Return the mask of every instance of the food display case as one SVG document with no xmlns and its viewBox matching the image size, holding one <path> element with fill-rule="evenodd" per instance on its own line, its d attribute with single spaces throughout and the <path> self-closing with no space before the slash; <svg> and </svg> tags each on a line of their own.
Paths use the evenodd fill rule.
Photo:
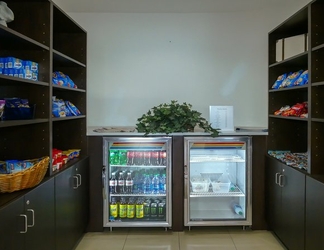
<svg viewBox="0 0 324 250">
<path fill-rule="evenodd" d="M 243 227 L 252 225 L 252 221 L 251 180 L 252 176 L 251 169 L 251 156 L 252 152 L 251 139 L 249 136 L 235 137 L 224 137 L 220 136 L 215 138 L 209 137 L 184 137 L 184 160 L 185 164 L 184 179 L 184 188 L 185 192 L 184 203 L 184 220 L 185 226 L 203 226 L 219 226 L 234 225 Z"/>
</svg>

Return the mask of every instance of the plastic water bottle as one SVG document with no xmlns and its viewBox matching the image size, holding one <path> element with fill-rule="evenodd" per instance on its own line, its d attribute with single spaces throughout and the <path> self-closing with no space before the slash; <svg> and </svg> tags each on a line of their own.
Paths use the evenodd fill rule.
<svg viewBox="0 0 324 250">
<path fill-rule="evenodd" d="M 159 189 L 161 194 L 165 194 L 166 192 L 166 174 L 162 174 L 162 176 L 160 178 L 160 187 Z"/>
<path fill-rule="evenodd" d="M 152 179 L 152 187 L 153 185 L 152 193 L 157 194 L 159 193 L 160 188 L 159 181 L 160 183 L 159 179 L 158 174 L 155 174 L 153 178 Z"/>
<path fill-rule="evenodd" d="M 150 194 L 151 192 L 151 182 L 148 174 L 145 174 L 143 182 L 143 190 L 144 194 Z"/>
<path fill-rule="evenodd" d="M 235 213 L 242 216 L 243 215 L 243 211 L 242 207 L 238 204 L 234 203 L 236 204 L 233 204 L 233 209 Z"/>
</svg>

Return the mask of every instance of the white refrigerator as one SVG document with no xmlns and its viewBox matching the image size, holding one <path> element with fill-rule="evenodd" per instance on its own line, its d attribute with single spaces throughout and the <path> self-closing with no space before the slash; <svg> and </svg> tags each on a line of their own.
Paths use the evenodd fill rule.
<svg viewBox="0 0 324 250">
<path fill-rule="evenodd" d="M 251 137 L 247 136 L 237 137 L 225 137 L 221 136 L 216 138 L 208 137 L 184 137 L 184 161 L 185 165 L 184 176 L 184 220 L 185 226 L 191 227 L 192 226 L 244 226 L 252 226 L 252 190 L 251 186 L 252 182 L 251 163 L 252 148 L 251 143 Z"/>
</svg>

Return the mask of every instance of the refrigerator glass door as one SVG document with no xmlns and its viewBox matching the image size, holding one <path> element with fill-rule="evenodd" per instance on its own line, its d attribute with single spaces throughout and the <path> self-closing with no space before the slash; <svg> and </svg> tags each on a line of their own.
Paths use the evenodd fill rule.
<svg viewBox="0 0 324 250">
<path fill-rule="evenodd" d="M 105 137 L 103 140 L 104 157 L 103 162 L 104 167 L 103 174 L 104 223 L 104 227 L 146 227 L 171 227 L 171 139 L 168 137 L 145 138 L 125 137 Z"/>
<path fill-rule="evenodd" d="M 249 137 L 230 138 L 226 137 L 212 138 L 185 138 L 185 201 L 185 225 L 251 225 L 250 182 L 251 175 L 250 166 L 250 141 Z"/>
</svg>

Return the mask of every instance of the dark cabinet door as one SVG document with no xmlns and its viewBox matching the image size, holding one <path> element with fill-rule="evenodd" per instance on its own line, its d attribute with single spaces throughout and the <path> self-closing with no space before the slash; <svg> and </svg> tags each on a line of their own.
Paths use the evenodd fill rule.
<svg viewBox="0 0 324 250">
<path fill-rule="evenodd" d="M 289 249 L 296 250 L 300 250 L 304 249 L 305 217 L 305 175 L 297 170 L 290 167 L 283 167 L 283 170 L 282 170 L 284 177 L 281 200 L 282 207 L 281 212 L 281 220 L 280 227 L 277 232 L 279 236 L 287 247 Z"/>
<path fill-rule="evenodd" d="M 304 249 L 305 236 L 304 238 L 305 228 L 305 174 L 297 170 L 287 166 L 286 165 L 271 157 L 266 157 L 266 216 L 269 227 L 279 238 L 288 249 L 296 250 L 300 250 Z"/>
<path fill-rule="evenodd" d="M 55 182 L 56 212 L 56 245 L 57 249 L 64 250 L 68 250 L 73 249 L 76 236 L 76 216 L 75 212 L 76 210 L 75 189 L 77 184 L 76 179 L 73 174 L 74 167 L 70 167 L 72 168 L 67 169 L 55 177 Z"/>
<path fill-rule="evenodd" d="M 56 248 L 62 250 L 69 250 L 73 248 L 80 238 L 85 230 L 88 220 L 88 173 L 87 175 L 88 167 L 88 157 L 81 160 L 55 177 L 55 186 L 56 208 Z"/>
<path fill-rule="evenodd" d="M 24 250 L 24 241 L 26 232 L 27 218 L 24 214 L 24 198 L 22 197 L 18 199 L 5 206 L 0 209 L 0 250 Z"/>
<path fill-rule="evenodd" d="M 54 179 L 50 179 L 29 192 L 25 196 L 25 214 L 27 215 L 28 229 L 25 240 L 25 249 L 40 250 L 55 250 L 55 227 L 54 194 Z"/>
<path fill-rule="evenodd" d="M 275 229 L 280 228 L 281 218 L 281 193 L 282 189 L 279 185 L 279 180 L 282 168 L 279 162 L 273 158 L 267 157 L 266 160 L 266 216 L 268 225 L 272 231 L 276 231 Z"/>
<path fill-rule="evenodd" d="M 83 234 L 88 224 L 89 212 L 89 177 L 88 172 L 89 158 L 86 158 L 86 159 L 80 162 L 75 166 L 75 170 L 74 174 L 77 175 L 78 179 L 78 187 L 75 191 L 76 195 L 76 212 L 77 234 L 77 238 L 79 239 Z"/>
<path fill-rule="evenodd" d="M 306 211 L 305 216 L 306 214 L 305 227 L 305 249 L 308 250 L 320 249 L 324 249 L 324 210 L 323 212 L 324 204 L 324 177 L 322 176 L 319 181 L 308 176 L 306 178 Z"/>
</svg>

